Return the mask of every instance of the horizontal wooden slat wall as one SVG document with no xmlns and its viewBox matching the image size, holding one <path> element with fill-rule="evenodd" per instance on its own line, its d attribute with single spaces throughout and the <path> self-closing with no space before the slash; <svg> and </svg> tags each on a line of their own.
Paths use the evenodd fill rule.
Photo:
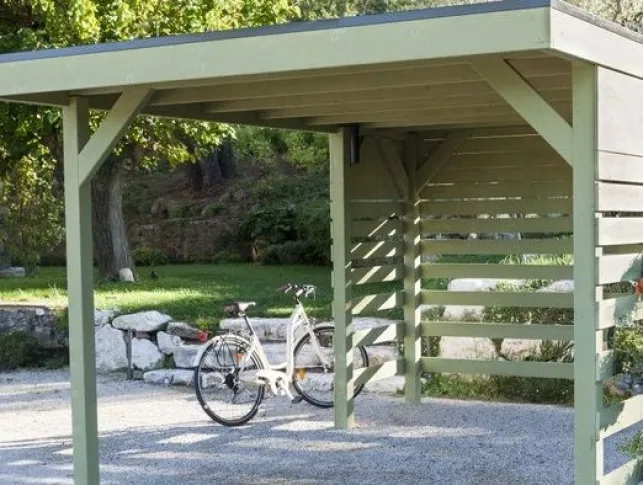
<svg viewBox="0 0 643 485">
<path fill-rule="evenodd" d="M 422 271 L 423 278 L 480 278 L 564 280 L 573 278 L 573 266 L 534 264 L 521 260 L 528 255 L 568 255 L 573 253 L 573 230 L 572 169 L 539 135 L 528 132 L 502 132 L 497 130 L 491 135 L 473 133 L 444 165 L 434 175 L 420 192 Z M 573 293 L 562 293 L 511 291 L 506 292 L 423 290 L 421 299 L 425 305 L 473 305 L 530 308 L 573 308 Z M 425 336 L 441 336 L 572 340 L 573 326 L 558 328 L 552 325 L 513 325 L 494 323 L 447 322 L 424 322 L 421 334 Z M 527 362 L 501 362 L 432 357 L 422 359 L 423 370 L 431 372 L 487 373 L 509 375 L 572 378 L 572 364 L 545 365 Z M 504 264 L 499 260 L 510 257 L 518 264 Z"/>
<path fill-rule="evenodd" d="M 626 320 L 639 323 L 643 318 L 643 303 L 630 291 L 624 294 L 614 293 L 613 287 L 618 283 L 639 280 L 643 275 L 643 117 L 640 107 L 643 102 L 643 81 L 610 70 L 598 68 L 598 108 L 599 112 L 597 136 L 596 213 L 597 277 L 598 294 L 604 295 L 598 300 L 597 325 L 597 364 L 596 381 L 600 389 L 605 380 L 613 377 L 617 371 L 614 351 L 608 348 L 607 331 Z M 639 423 L 643 415 L 643 396 L 634 396 L 622 402 L 605 407 L 599 406 L 596 431 L 600 440 Z M 631 462 L 605 475 L 598 481 L 602 484 L 637 483 L 643 478 L 643 468 L 637 462 Z M 620 285 L 620 291 L 626 290 L 629 284 Z"/>
</svg>

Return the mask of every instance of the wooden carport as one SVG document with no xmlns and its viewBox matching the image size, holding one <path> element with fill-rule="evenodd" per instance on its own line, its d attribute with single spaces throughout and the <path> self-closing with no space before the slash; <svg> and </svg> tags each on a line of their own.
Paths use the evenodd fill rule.
<svg viewBox="0 0 643 485">
<path fill-rule="evenodd" d="M 555 0 L 514 0 L 503 2 L 271 27 L 4 55 L 0 56 L 0 98 L 5 101 L 59 106 L 63 109 L 70 336 L 75 475 L 77 484 L 98 485 L 99 477 L 94 357 L 90 180 L 135 115 L 142 114 L 324 132 L 330 134 L 331 159 L 334 313 L 337 326 L 336 425 L 349 428 L 354 422 L 352 391 L 354 382 L 404 372 L 407 403 L 420 401 L 420 371 L 459 372 L 575 378 L 576 484 L 634 483 L 640 471 L 635 461 L 605 475 L 603 467 L 603 438 L 640 421 L 643 397 L 632 398 L 616 406 L 603 408 L 603 381 L 614 373 L 612 353 L 604 343 L 621 310 L 636 311 L 637 298 L 604 293 L 604 285 L 640 275 L 643 217 L 613 217 L 613 212 L 640 212 L 643 199 L 643 46 L 641 37 Z M 575 340 L 575 364 L 443 359 L 420 356 L 420 335 L 466 335 Z M 575 308 L 574 330 L 549 325 L 503 326 L 420 322 L 420 304 L 467 304 Z M 575 279 L 574 293 L 452 293 L 420 290 L 420 277 L 489 277 Z M 422 264 L 423 254 L 524 254 L 574 254 L 574 267 L 528 265 Z M 404 364 L 388 363 L 356 375 L 351 367 L 351 346 L 393 336 L 398 330 L 404 337 Z M 403 306 L 404 322 L 399 329 L 356 334 L 351 327 L 351 315 Z M 425 234 L 483 232 L 530 232 L 541 236 L 520 240 L 466 240 L 424 239 Z M 376 281 L 401 281 L 400 292 L 352 298 L 354 286 Z M 90 108 L 110 111 L 100 128 L 90 136 L 88 118 Z M 351 156 L 356 124 L 362 147 L 359 163 Z M 530 217 L 481 219 L 473 216 L 509 213 Z M 573 231 L 573 238 L 553 236 Z"/>
</svg>

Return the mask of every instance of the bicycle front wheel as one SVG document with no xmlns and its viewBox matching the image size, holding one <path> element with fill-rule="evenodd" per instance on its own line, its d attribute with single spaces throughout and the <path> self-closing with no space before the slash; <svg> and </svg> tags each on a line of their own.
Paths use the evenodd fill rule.
<svg viewBox="0 0 643 485">
<path fill-rule="evenodd" d="M 295 374 L 293 378 L 293 387 L 306 401 L 318 407 L 329 408 L 334 406 L 334 379 L 335 375 L 334 368 L 335 359 L 334 336 L 334 325 L 318 325 L 313 332 L 320 351 L 330 365 L 325 365 L 319 355 L 308 332 L 296 343 L 294 350 L 294 362 Z M 368 357 L 365 347 L 359 346 L 353 350 L 353 363 L 354 369 L 369 367 Z M 354 398 L 364 389 L 363 385 L 355 388 L 354 393 Z"/>
<path fill-rule="evenodd" d="M 250 352 L 251 346 L 250 342 L 233 334 L 216 338 L 209 342 L 196 367 L 194 379 L 197 399 L 205 412 L 212 420 L 226 426 L 237 426 L 245 424 L 256 415 L 265 392 L 265 388 L 256 377 L 257 371 L 263 368 L 263 364 L 255 352 Z"/>
</svg>

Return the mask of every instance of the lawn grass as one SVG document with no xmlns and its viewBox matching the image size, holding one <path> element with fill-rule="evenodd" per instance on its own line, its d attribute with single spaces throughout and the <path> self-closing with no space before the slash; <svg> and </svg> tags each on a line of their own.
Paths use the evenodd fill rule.
<svg viewBox="0 0 643 485">
<path fill-rule="evenodd" d="M 306 309 L 311 316 L 318 318 L 330 318 L 332 295 L 330 277 L 330 268 L 305 266 L 261 266 L 250 264 L 217 265 L 181 265 L 161 266 L 154 269 L 160 277 L 154 281 L 150 276 L 150 268 L 139 268 L 140 281 L 136 283 L 103 283 L 95 285 L 95 306 L 102 309 L 117 308 L 126 313 L 155 309 L 168 314 L 175 319 L 213 328 L 223 316 L 222 304 L 237 300 L 257 301 L 257 306 L 251 310 L 251 315 L 269 317 L 288 316 L 292 308 L 292 300 L 286 295 L 274 291 L 285 282 L 313 284 L 318 287 L 317 298 L 305 300 Z M 0 302 L 37 302 L 63 309 L 67 306 L 66 277 L 65 268 L 42 268 L 38 275 L 21 278 L 0 280 Z"/>
</svg>

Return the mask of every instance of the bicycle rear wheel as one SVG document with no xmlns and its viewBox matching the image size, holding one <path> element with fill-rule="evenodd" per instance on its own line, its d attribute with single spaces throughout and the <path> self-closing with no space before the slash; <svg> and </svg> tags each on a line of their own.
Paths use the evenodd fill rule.
<svg viewBox="0 0 643 485">
<path fill-rule="evenodd" d="M 295 374 L 293 378 L 293 387 L 306 401 L 318 407 L 329 408 L 334 406 L 334 364 L 335 360 L 334 337 L 334 325 L 318 325 L 313 331 L 321 351 L 330 363 L 330 367 L 326 367 L 317 355 L 308 332 L 294 346 L 294 362 Z M 353 350 L 353 361 L 354 369 L 368 367 L 369 363 L 365 347 L 359 346 Z M 354 398 L 364 389 L 363 385 L 355 388 L 354 393 Z"/>
<path fill-rule="evenodd" d="M 216 338 L 209 342 L 199 361 L 195 371 L 194 379 L 197 399 L 205 412 L 212 420 L 226 426 L 237 426 L 245 424 L 256 415 L 265 392 L 265 387 L 257 381 L 256 376 L 257 371 L 263 368 L 263 364 L 255 352 L 250 353 L 251 345 L 249 341 L 235 335 L 228 335 Z"/>
</svg>

